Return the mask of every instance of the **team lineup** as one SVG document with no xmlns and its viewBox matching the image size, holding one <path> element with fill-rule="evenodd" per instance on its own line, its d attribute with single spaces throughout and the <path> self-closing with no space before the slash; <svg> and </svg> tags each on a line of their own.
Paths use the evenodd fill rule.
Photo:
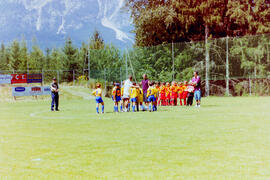
<svg viewBox="0 0 270 180">
<path fill-rule="evenodd" d="M 147 111 L 153 112 L 156 111 L 158 106 L 177 106 L 179 101 L 180 106 L 193 106 L 193 100 L 195 97 L 196 103 L 196 107 L 200 107 L 201 97 L 201 80 L 199 76 L 198 77 L 198 72 L 194 72 L 194 76 L 191 81 L 178 82 L 174 81 L 170 83 L 168 82 L 156 82 L 147 80 L 147 75 L 143 75 L 143 80 L 139 83 L 133 82 L 133 77 L 131 76 L 120 85 L 120 83 L 114 83 L 114 87 L 112 91 L 112 99 L 114 102 L 114 112 L 119 112 L 119 104 L 120 106 L 120 112 L 130 112 L 132 107 L 132 112 Z M 104 103 L 102 97 L 102 91 L 101 84 L 97 82 L 96 88 L 92 93 L 96 98 L 96 113 L 99 114 L 99 107 L 101 104 L 101 113 L 104 113 Z"/>
</svg>

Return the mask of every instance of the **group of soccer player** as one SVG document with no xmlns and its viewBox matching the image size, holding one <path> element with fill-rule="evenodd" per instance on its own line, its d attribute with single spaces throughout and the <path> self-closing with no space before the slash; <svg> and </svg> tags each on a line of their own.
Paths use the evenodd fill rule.
<svg viewBox="0 0 270 180">
<path fill-rule="evenodd" d="M 200 77 L 196 75 L 191 81 L 178 82 L 174 81 L 170 83 L 168 82 L 161 82 L 147 81 L 147 89 L 143 88 L 143 83 L 138 83 L 132 82 L 132 76 L 122 84 L 122 86 L 118 83 L 114 83 L 114 87 L 112 91 L 112 99 L 114 102 L 114 112 L 119 112 L 119 104 L 120 106 L 120 112 L 127 112 L 131 111 L 133 112 L 144 111 L 148 111 L 152 112 L 157 111 L 157 106 L 177 106 L 179 101 L 180 106 L 192 106 L 194 95 L 196 100 L 196 107 L 200 107 L 200 101 L 201 97 L 200 90 Z M 97 87 L 98 88 L 91 93 L 96 96 L 96 104 L 97 102 L 96 110 L 99 114 L 99 106 L 101 103 L 102 109 L 102 113 L 104 113 L 104 103 L 102 99 L 102 91 L 101 86 L 98 82 Z"/>
</svg>

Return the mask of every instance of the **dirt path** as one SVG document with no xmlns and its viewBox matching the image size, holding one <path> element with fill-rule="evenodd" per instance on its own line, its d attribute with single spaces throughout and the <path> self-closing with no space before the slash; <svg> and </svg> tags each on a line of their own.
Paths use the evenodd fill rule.
<svg viewBox="0 0 270 180">
<path fill-rule="evenodd" d="M 92 95 L 91 94 L 89 89 L 89 93 L 88 93 L 81 91 L 80 90 L 80 89 L 76 87 L 64 86 L 65 87 L 61 87 L 61 88 L 65 89 L 63 90 L 75 96 L 78 96 L 84 98 L 82 99 L 91 100 L 96 98 Z M 86 87 L 85 90 L 88 90 Z M 79 87 L 82 88 L 84 87 Z"/>
</svg>

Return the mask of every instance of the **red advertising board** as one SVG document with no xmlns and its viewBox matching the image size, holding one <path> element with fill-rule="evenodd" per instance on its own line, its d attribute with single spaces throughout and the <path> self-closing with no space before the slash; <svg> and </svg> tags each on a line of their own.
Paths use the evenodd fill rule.
<svg viewBox="0 0 270 180">
<path fill-rule="evenodd" d="M 27 74 L 11 74 L 12 78 L 11 80 L 11 84 L 26 83 L 27 83 Z"/>
</svg>

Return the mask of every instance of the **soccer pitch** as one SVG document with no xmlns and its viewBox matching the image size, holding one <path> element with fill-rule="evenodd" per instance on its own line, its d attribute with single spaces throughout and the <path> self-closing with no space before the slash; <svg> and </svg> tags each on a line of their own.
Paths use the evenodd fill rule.
<svg viewBox="0 0 270 180">
<path fill-rule="evenodd" d="M 203 98 L 201 108 L 187 107 L 159 107 L 158 112 L 113 113 L 113 102 L 109 99 L 104 100 L 106 114 L 95 115 L 95 101 L 63 95 L 60 105 L 60 112 L 50 112 L 49 100 L 20 100 L 0 103 L 0 179 L 7 179 L 136 179 L 270 179 L 270 97 L 215 97 Z"/>
</svg>

